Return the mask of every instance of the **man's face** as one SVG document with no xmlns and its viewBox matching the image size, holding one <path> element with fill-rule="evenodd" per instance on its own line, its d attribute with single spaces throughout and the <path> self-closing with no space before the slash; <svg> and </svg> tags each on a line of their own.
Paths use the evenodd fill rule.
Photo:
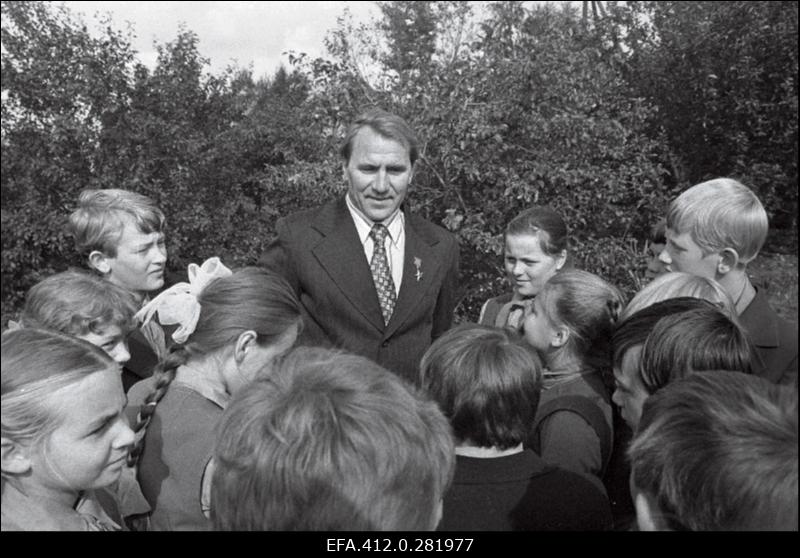
<svg viewBox="0 0 800 558">
<path fill-rule="evenodd" d="M 643 405 L 649 395 L 639 375 L 639 368 L 642 346 L 638 345 L 631 348 L 624 354 L 620 366 L 614 368 L 615 389 L 611 399 L 620 409 L 620 414 L 629 426 L 635 432 L 641 417 Z"/>
<path fill-rule="evenodd" d="M 134 293 L 143 294 L 159 289 L 163 286 L 166 257 L 166 249 L 163 232 L 144 233 L 139 230 L 135 222 L 131 219 L 126 218 L 122 234 L 118 244 L 116 257 L 107 259 L 110 268 L 108 278 L 111 282 Z"/>
<path fill-rule="evenodd" d="M 667 271 L 675 271 L 684 272 L 710 279 L 717 279 L 717 267 L 719 260 L 719 254 L 713 253 L 704 256 L 702 250 L 694 241 L 688 232 L 679 234 L 668 227 L 666 233 L 667 244 L 659 256 L 659 260 L 666 266 Z"/>
<path fill-rule="evenodd" d="M 353 205 L 373 222 L 383 222 L 393 215 L 403 202 L 413 175 L 413 170 L 407 149 L 399 142 L 382 136 L 368 127 L 363 127 L 354 138 L 350 157 L 344 168 L 349 186 L 348 194 Z"/>
<path fill-rule="evenodd" d="M 645 271 L 645 276 L 647 280 L 651 280 L 660 275 L 667 272 L 666 266 L 659 258 L 660 254 L 665 248 L 666 244 L 662 243 L 649 243 L 647 249 L 647 267 Z"/>
</svg>

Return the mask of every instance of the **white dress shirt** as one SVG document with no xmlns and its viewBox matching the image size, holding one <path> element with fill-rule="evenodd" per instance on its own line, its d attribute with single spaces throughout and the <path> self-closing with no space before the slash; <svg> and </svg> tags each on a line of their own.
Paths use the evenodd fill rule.
<svg viewBox="0 0 800 558">
<path fill-rule="evenodd" d="M 404 225 L 404 215 L 399 209 L 386 221 L 382 223 L 388 231 L 385 247 L 395 289 L 395 292 L 398 296 L 403 276 L 405 238 Z M 359 210 L 352 203 L 349 195 L 346 195 L 346 203 L 352 217 L 368 263 L 370 264 L 374 250 L 374 242 L 370 235 L 374 223 L 370 220 Z"/>
</svg>

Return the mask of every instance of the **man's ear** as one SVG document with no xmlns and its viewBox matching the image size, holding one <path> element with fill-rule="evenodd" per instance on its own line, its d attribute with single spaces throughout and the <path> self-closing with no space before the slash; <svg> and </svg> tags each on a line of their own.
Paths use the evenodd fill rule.
<svg viewBox="0 0 800 558">
<path fill-rule="evenodd" d="M 31 467 L 31 462 L 29 456 L 29 451 L 27 447 L 23 446 L 9 438 L 2 437 L 2 445 L 1 449 L 2 463 L 2 472 L 14 475 L 20 475 L 28 472 Z"/>
<path fill-rule="evenodd" d="M 717 265 L 717 273 L 724 275 L 736 268 L 739 262 L 739 256 L 737 251 L 732 248 L 725 248 L 719 255 L 719 259 Z"/>
<path fill-rule="evenodd" d="M 634 500 L 638 527 L 640 531 L 661 531 L 665 529 L 660 519 L 661 515 L 660 509 L 652 496 L 642 491 L 637 491 L 634 495 Z"/>
<path fill-rule="evenodd" d="M 240 334 L 237 340 L 234 350 L 234 358 L 237 365 L 242 363 L 250 347 L 256 344 L 257 334 L 254 330 L 247 330 Z"/>
<path fill-rule="evenodd" d="M 94 268 L 99 272 L 104 275 L 111 271 L 111 265 L 110 258 L 102 252 L 95 250 L 90 253 L 88 259 L 90 267 Z"/>
<path fill-rule="evenodd" d="M 550 345 L 556 348 L 560 348 L 566 345 L 568 341 L 570 336 L 570 332 L 568 328 L 563 326 L 554 327 L 551 337 Z"/>
</svg>

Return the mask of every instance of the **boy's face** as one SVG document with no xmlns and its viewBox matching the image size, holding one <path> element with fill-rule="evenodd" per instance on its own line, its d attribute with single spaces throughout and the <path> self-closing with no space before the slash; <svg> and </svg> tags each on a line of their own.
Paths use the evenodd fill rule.
<svg viewBox="0 0 800 558">
<path fill-rule="evenodd" d="M 612 400 L 620 409 L 620 414 L 634 432 L 640 420 L 644 403 L 649 395 L 639 375 L 639 367 L 642 348 L 642 344 L 631 348 L 623 355 L 620 366 L 614 368 L 615 389 L 612 396 Z"/>
<path fill-rule="evenodd" d="M 143 294 L 160 289 L 164 283 L 164 276 L 166 257 L 166 249 L 163 232 L 145 233 L 140 231 L 134 221 L 126 218 L 122 234 L 118 244 L 116 257 L 107 258 L 109 268 L 108 279 L 113 283 L 134 293 Z"/>
<path fill-rule="evenodd" d="M 679 233 L 667 227 L 666 234 L 667 244 L 659 256 L 659 260 L 664 263 L 667 271 L 675 271 L 684 272 L 710 279 L 717 279 L 717 269 L 720 255 L 714 252 L 704 256 L 702 250 L 694 241 L 689 232 Z"/>
<path fill-rule="evenodd" d="M 90 332 L 79 337 L 102 349 L 119 364 L 123 364 L 130 359 L 130 354 L 128 349 L 127 336 L 118 325 L 108 324 L 98 333 Z"/>
<path fill-rule="evenodd" d="M 649 281 L 660 275 L 667 272 L 666 266 L 659 258 L 660 254 L 665 248 L 667 244 L 663 243 L 652 242 L 648 244 L 647 251 L 647 267 L 645 271 L 645 276 Z"/>
</svg>

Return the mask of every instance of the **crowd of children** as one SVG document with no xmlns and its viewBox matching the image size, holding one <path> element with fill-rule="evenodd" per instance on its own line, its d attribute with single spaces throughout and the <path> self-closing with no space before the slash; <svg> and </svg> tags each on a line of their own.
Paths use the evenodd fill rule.
<svg viewBox="0 0 800 558">
<path fill-rule="evenodd" d="M 229 269 L 216 257 L 188 268 L 188 281 L 165 288 L 164 214 L 145 196 L 121 190 L 86 190 L 69 220 L 73 235 L 92 272 L 71 270 L 48 277 L 30 289 L 18 321 L 2 334 L 2 530 L 526 530 L 688 529 L 692 530 L 797 529 L 797 326 L 778 317 L 746 272 L 767 237 L 767 215 L 753 192 L 733 179 L 717 179 L 691 187 L 672 201 L 664 221 L 653 227 L 645 287 L 627 303 L 617 288 L 598 276 L 575 268 L 568 247 L 568 226 L 554 210 L 536 206 L 510 221 L 505 234 L 504 268 L 513 291 L 485 302 L 478 324 L 461 324 L 438 337 L 420 360 L 418 383 L 406 381 L 367 358 L 324 347 L 293 347 L 308 317 L 292 286 L 279 274 L 260 268 Z"/>
</svg>

